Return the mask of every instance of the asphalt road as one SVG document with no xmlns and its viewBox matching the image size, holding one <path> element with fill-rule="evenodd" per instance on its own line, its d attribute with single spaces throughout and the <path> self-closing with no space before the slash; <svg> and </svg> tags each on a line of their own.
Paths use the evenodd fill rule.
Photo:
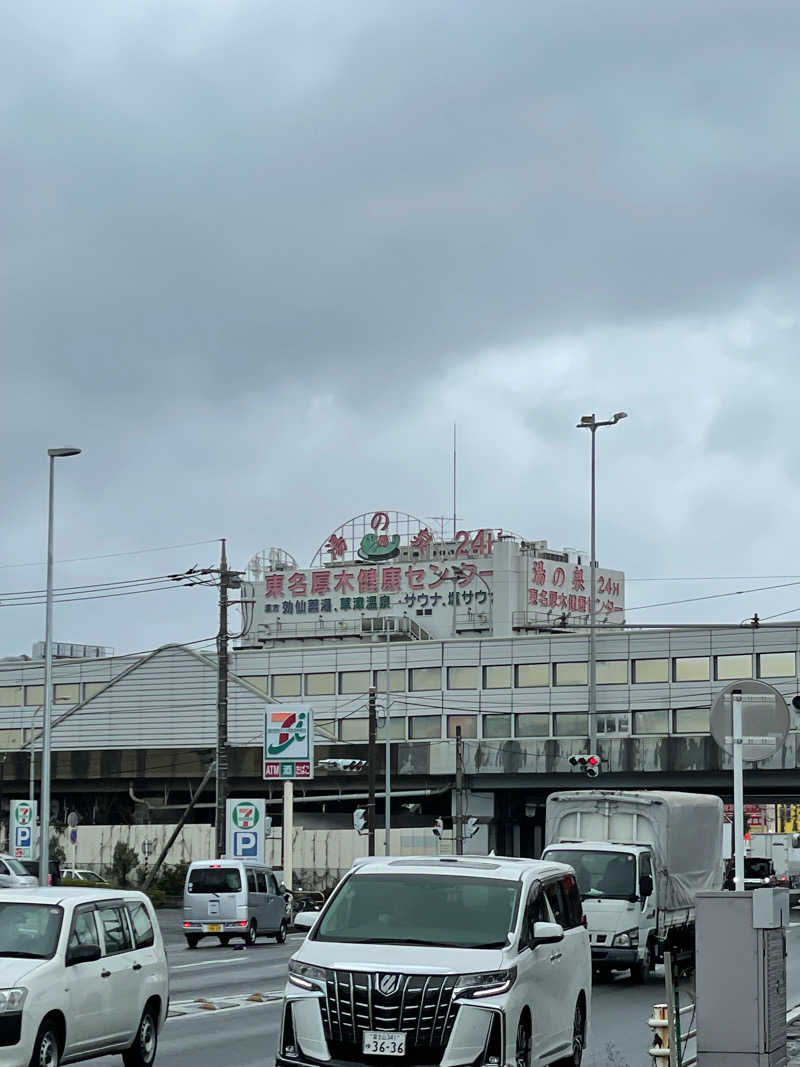
<svg viewBox="0 0 800 1067">
<path fill-rule="evenodd" d="M 166 910 L 159 913 L 170 965 L 171 995 L 171 1016 L 161 1035 L 156 1067 L 271 1067 L 278 1037 L 279 1007 L 287 961 L 304 938 L 293 934 L 283 947 L 262 938 L 251 948 L 221 947 L 210 940 L 202 941 L 196 950 L 188 950 L 180 929 L 181 912 Z M 646 1023 L 653 1005 L 664 1000 L 663 970 L 660 966 L 647 983 L 638 986 L 625 976 L 594 984 L 590 1044 L 584 1059 L 584 1067 L 650 1067 L 651 1060 L 647 1054 L 651 1033 Z M 793 909 L 793 924 L 788 937 L 788 1005 L 800 1004 L 800 909 Z M 120 1057 L 106 1057 L 92 1062 L 100 1067 L 119 1067 Z M 264 1000 L 248 999 L 257 994 Z"/>
</svg>

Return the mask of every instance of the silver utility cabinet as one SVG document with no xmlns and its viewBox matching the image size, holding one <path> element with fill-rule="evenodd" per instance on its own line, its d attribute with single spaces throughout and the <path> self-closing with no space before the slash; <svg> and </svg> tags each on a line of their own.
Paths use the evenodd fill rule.
<svg viewBox="0 0 800 1067">
<path fill-rule="evenodd" d="M 700 893 L 696 899 L 696 920 L 697 1067 L 785 1067 L 787 1062 L 786 1041 L 786 929 L 789 913 L 789 896 L 786 890 L 761 889 L 751 892 Z"/>
</svg>

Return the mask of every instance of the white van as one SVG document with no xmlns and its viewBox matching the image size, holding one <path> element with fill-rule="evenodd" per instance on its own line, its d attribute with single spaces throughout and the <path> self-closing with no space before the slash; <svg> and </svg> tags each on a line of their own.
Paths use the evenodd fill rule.
<svg viewBox="0 0 800 1067">
<path fill-rule="evenodd" d="M 297 913 L 294 926 L 311 931 L 289 963 L 276 1067 L 321 1067 L 335 1061 L 338 1065 L 373 1063 L 382 1056 L 419 1064 L 538 1067 L 554 1064 L 580 1066 L 588 1032 L 591 994 L 591 956 L 575 874 L 567 865 L 521 858 L 445 856 L 358 859 L 319 913 Z"/>
<path fill-rule="evenodd" d="M 222 945 L 226 945 L 237 936 L 252 945 L 260 934 L 273 937 L 280 943 L 285 942 L 288 926 L 285 886 L 279 885 L 271 868 L 246 861 L 222 858 L 217 860 L 196 861 L 191 863 L 187 872 L 184 894 L 183 931 L 189 948 L 195 948 L 202 937 L 214 934 Z"/>
</svg>

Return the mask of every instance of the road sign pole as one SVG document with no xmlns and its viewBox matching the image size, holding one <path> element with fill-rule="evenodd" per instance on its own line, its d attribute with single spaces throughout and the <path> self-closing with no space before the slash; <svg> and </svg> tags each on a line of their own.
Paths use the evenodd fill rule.
<svg viewBox="0 0 800 1067">
<path fill-rule="evenodd" d="M 287 889 L 291 891 L 293 876 L 293 779 L 285 779 L 283 785 L 283 880 Z"/>
<path fill-rule="evenodd" d="M 733 774 L 734 778 L 734 822 L 735 890 L 744 891 L 744 818 L 742 718 L 742 693 L 733 693 L 732 699 Z"/>
</svg>

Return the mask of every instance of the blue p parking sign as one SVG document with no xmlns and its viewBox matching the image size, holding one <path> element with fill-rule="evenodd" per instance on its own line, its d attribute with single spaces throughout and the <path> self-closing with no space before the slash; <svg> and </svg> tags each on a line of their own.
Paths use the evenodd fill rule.
<svg viewBox="0 0 800 1067">
<path fill-rule="evenodd" d="M 258 843 L 258 835 L 256 831 L 250 830 L 234 831 L 233 836 L 233 854 L 235 858 L 253 858 L 258 859 L 259 854 Z"/>
<path fill-rule="evenodd" d="M 15 848 L 29 848 L 32 844 L 32 827 L 29 825 L 17 825 L 15 828 Z"/>
</svg>

